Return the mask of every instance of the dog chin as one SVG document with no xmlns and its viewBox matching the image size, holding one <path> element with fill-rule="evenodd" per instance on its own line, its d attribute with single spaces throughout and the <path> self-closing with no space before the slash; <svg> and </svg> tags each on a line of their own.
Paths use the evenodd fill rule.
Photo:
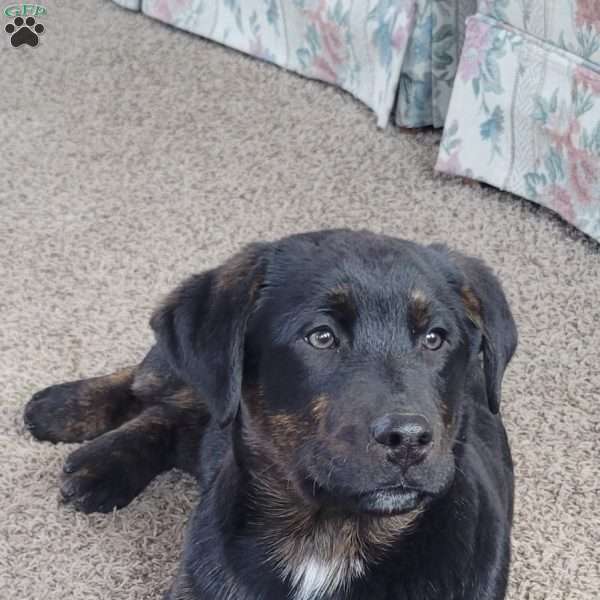
<svg viewBox="0 0 600 600">
<path fill-rule="evenodd" d="M 326 507 L 335 511 L 345 511 L 349 513 L 366 514 L 381 516 L 392 516 L 410 513 L 426 504 L 433 496 L 421 490 L 400 486 L 382 488 L 354 495 L 341 492 L 327 489 L 317 484 L 312 483 L 310 487 L 311 492 L 310 497 L 312 501 L 322 508 Z"/>
<path fill-rule="evenodd" d="M 377 490 L 362 494 L 358 498 L 358 509 L 361 512 L 383 516 L 391 516 L 409 513 L 419 508 L 426 500 L 426 495 L 417 490 L 401 487 Z"/>
</svg>

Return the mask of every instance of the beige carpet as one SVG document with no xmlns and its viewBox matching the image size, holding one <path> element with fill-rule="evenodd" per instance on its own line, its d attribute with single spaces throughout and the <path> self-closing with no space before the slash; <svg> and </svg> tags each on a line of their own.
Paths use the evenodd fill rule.
<svg viewBox="0 0 600 600">
<path fill-rule="evenodd" d="M 600 248 L 545 211 L 505 194 L 432 174 L 438 135 L 377 130 L 371 113 L 345 94 L 286 73 L 99 0 L 50 4 L 42 45 L 12 49 L 3 33 L 0 66 L 0 596 L 4 600 L 159 599 L 177 563 L 184 522 L 196 495 L 191 481 L 173 473 L 159 479 L 128 508 L 111 516 L 81 516 L 57 504 L 59 468 L 71 447 L 36 442 L 21 428 L 21 407 L 36 389 L 58 381 L 103 373 L 140 359 L 152 339 L 146 323 L 154 303 L 186 274 L 212 266 L 248 240 L 277 237 L 298 230 L 337 226 L 365 227 L 423 241 L 441 240 L 485 258 L 501 274 L 521 329 L 521 347 L 506 377 L 504 413 L 514 451 L 518 479 L 511 600 L 596 600 L 600 590 L 600 370 Z"/>
</svg>

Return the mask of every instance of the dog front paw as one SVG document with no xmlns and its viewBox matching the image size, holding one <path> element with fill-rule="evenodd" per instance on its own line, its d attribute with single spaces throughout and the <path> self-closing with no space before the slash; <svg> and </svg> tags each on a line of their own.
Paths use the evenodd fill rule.
<svg viewBox="0 0 600 600">
<path fill-rule="evenodd" d="M 70 504 L 77 510 L 86 513 L 100 512 L 105 513 L 124 507 L 141 491 L 147 482 L 140 482 L 140 474 L 136 469 L 129 452 L 119 444 L 115 433 L 108 433 L 73 452 L 67 459 L 64 466 L 60 491 L 63 502 Z"/>
</svg>

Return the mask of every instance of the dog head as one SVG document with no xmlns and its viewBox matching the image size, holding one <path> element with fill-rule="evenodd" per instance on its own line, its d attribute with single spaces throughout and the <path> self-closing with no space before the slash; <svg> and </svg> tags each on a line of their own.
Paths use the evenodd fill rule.
<svg viewBox="0 0 600 600">
<path fill-rule="evenodd" d="M 455 466 L 454 447 L 468 403 L 482 402 L 469 391 L 481 379 L 481 395 L 493 413 L 499 410 L 502 376 L 518 342 L 515 325 L 500 284 L 482 262 L 437 246 L 426 246 L 365 232 L 334 230 L 292 236 L 275 243 L 251 245 L 220 267 L 191 278 L 175 291 L 151 321 L 160 347 L 179 376 L 202 393 L 214 418 L 224 426 L 235 420 L 242 445 L 276 468 L 299 495 L 315 505 L 380 515 L 406 513 L 444 492 L 453 481 Z"/>
</svg>

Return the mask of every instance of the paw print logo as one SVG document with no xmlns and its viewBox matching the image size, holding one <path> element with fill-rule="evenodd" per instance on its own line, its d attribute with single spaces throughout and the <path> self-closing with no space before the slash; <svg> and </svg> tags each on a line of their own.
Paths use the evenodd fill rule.
<svg viewBox="0 0 600 600">
<path fill-rule="evenodd" d="M 41 23 L 36 23 L 34 17 L 29 16 L 24 20 L 22 17 L 18 16 L 13 20 L 13 23 L 8 23 L 5 28 L 6 33 L 11 35 L 10 41 L 12 46 L 15 48 L 24 44 L 34 47 L 38 45 L 39 41 L 39 35 L 43 33 L 45 29 Z"/>
</svg>

